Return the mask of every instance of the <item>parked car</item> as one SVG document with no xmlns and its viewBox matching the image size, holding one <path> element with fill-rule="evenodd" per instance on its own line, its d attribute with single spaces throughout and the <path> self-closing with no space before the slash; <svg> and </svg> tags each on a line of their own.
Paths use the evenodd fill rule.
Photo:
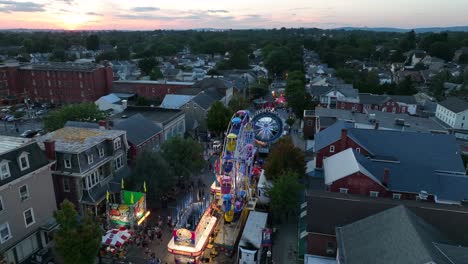
<svg viewBox="0 0 468 264">
<path fill-rule="evenodd" d="M 4 121 L 11 122 L 18 120 L 13 116 L 11 115 L 7 115 L 6 117 L 5 115 Z"/>
<path fill-rule="evenodd" d="M 43 115 L 47 113 L 49 111 L 45 109 L 40 109 L 42 110 L 38 110 L 36 113 L 36 115 Z"/>
<path fill-rule="evenodd" d="M 31 138 L 35 136 L 38 132 L 37 130 L 29 129 L 31 130 L 27 130 L 20 134 L 21 137 L 27 138 Z"/>
</svg>

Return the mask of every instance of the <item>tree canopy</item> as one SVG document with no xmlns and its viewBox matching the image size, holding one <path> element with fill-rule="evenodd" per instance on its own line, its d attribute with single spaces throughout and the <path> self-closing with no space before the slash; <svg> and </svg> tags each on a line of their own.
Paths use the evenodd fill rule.
<svg viewBox="0 0 468 264">
<path fill-rule="evenodd" d="M 93 34 L 93 35 L 88 36 L 86 39 L 86 45 L 87 49 L 92 50 L 98 50 L 100 45 L 100 40 L 98 35 Z"/>
<path fill-rule="evenodd" d="M 230 122 L 231 116 L 232 118 L 232 113 L 229 108 L 225 107 L 221 102 L 217 101 L 212 105 L 207 114 L 206 123 L 207 123 L 207 127 L 209 130 L 219 134 L 226 130 Z"/>
<path fill-rule="evenodd" d="M 295 173 L 290 171 L 286 171 L 281 176 L 274 180 L 273 185 L 267 192 L 267 193 L 270 198 L 270 210 L 277 219 L 288 220 L 296 215 L 297 207 L 299 203 L 299 197 L 300 193 L 303 188 L 301 184 L 300 185 L 298 181 L 300 177 Z"/>
<path fill-rule="evenodd" d="M 254 99 L 266 96 L 268 94 L 269 90 L 269 85 L 268 80 L 264 78 L 260 78 L 257 83 L 256 83 L 249 87 L 249 89 L 250 97 Z"/>
<path fill-rule="evenodd" d="M 51 112 L 44 118 L 44 128 L 48 131 L 53 131 L 59 129 L 63 127 L 67 121 L 84 121 L 93 122 L 101 120 L 106 120 L 107 116 L 104 111 L 100 111 L 98 107 L 93 103 L 80 103 L 82 104 L 66 105 L 59 109 Z"/>
<path fill-rule="evenodd" d="M 284 137 L 277 141 L 273 146 L 266 160 L 264 168 L 266 177 L 271 180 L 275 180 L 285 173 L 289 171 L 295 173 L 301 177 L 305 174 L 306 165 L 303 152 L 299 148 L 295 147 L 290 137 Z"/>
<path fill-rule="evenodd" d="M 143 190 L 144 181 L 146 182 L 147 190 L 147 198 L 149 203 L 153 205 L 157 203 L 159 198 L 173 186 L 177 181 L 177 176 L 171 167 L 171 166 L 161 154 L 161 153 L 149 151 L 148 150 L 142 152 L 137 156 L 136 163 L 131 175 L 129 185 L 135 189 Z"/>
<path fill-rule="evenodd" d="M 308 97 L 305 90 L 305 77 L 303 73 L 298 71 L 294 71 L 289 74 L 285 91 L 286 99 L 287 97 L 288 106 L 292 108 L 297 117 L 302 117 L 304 109 L 305 109 L 308 102 Z"/>
<path fill-rule="evenodd" d="M 232 112 L 236 112 L 239 110 L 243 110 L 248 108 L 249 106 L 249 101 L 246 99 L 238 95 L 236 96 L 234 96 L 230 101 L 228 105 L 231 111 Z"/>
<path fill-rule="evenodd" d="M 140 60 L 138 63 L 138 65 L 141 70 L 144 74 L 149 75 L 154 69 L 157 65 L 158 64 L 156 60 L 152 57 L 148 57 L 150 58 L 145 58 Z"/>
<path fill-rule="evenodd" d="M 55 217 L 60 227 L 55 233 L 54 236 L 55 246 L 64 264 L 85 264 L 94 263 L 100 247 L 102 231 L 99 225 L 99 221 L 92 216 L 92 212 L 88 212 L 81 218 L 79 218 L 73 204 L 66 199 L 61 205 L 60 209 L 55 212 Z"/>
<path fill-rule="evenodd" d="M 162 145 L 162 154 L 163 156 L 170 166 L 172 171 L 174 172 L 176 176 L 182 176 L 184 180 L 189 178 L 189 176 L 200 171 L 205 165 L 205 161 L 203 155 L 203 146 L 199 143 L 190 138 L 174 137 L 171 138 Z"/>
</svg>

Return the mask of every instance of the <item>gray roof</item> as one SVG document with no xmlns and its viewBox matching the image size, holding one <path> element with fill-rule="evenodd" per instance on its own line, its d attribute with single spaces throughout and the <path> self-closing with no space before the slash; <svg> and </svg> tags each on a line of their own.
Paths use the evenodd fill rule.
<svg viewBox="0 0 468 264">
<path fill-rule="evenodd" d="M 319 96 L 324 94 L 331 90 L 331 87 L 329 86 L 325 86 L 314 85 L 310 86 L 310 93 L 314 96 L 320 97 Z"/>
<path fill-rule="evenodd" d="M 413 96 L 395 95 L 389 95 L 389 96 L 393 101 L 408 104 L 415 104 L 417 103 L 415 97 Z"/>
<path fill-rule="evenodd" d="M 164 98 L 163 102 L 161 103 L 160 107 L 170 109 L 178 109 L 192 99 L 195 96 L 187 95 L 171 94 L 167 94 Z"/>
<path fill-rule="evenodd" d="M 208 89 L 206 90 L 201 92 L 196 96 L 192 99 L 197 104 L 204 109 L 207 110 L 217 101 L 222 100 L 223 96 L 213 89 Z"/>
<path fill-rule="evenodd" d="M 340 255 L 340 263 L 347 264 L 365 264 L 378 263 L 382 264 L 405 263 L 427 263 L 452 264 L 454 263 L 433 244 L 438 243 L 445 244 L 450 243 L 442 233 L 409 210 L 404 206 L 401 205 L 384 211 L 353 223 L 336 229 L 338 244 Z M 468 248 L 464 248 L 465 254 Z"/>
<path fill-rule="evenodd" d="M 49 162 L 45 154 L 39 147 L 37 143 L 33 141 L 28 139 L 4 136 L 0 136 L 0 147 L 1 145 L 0 161 L 7 161 L 10 173 L 10 177 L 5 178 L 0 180 L 0 186 L 2 186 L 34 171 L 48 164 Z M 28 158 L 29 162 L 29 168 L 21 171 L 18 161 L 19 157 L 22 153 L 27 153 Z"/>
<path fill-rule="evenodd" d="M 341 133 L 342 129 L 349 128 L 353 127 L 353 124 L 342 120 L 337 120 L 336 123 L 330 126 L 326 129 L 321 131 L 315 135 L 315 151 L 318 151 L 323 148 L 339 140 L 341 136 Z"/>
<path fill-rule="evenodd" d="M 370 104 L 368 105 L 375 104 L 381 104 L 389 100 L 389 97 L 386 95 L 378 95 L 366 93 L 360 93 L 359 95 L 360 103 L 365 104 Z"/>
<path fill-rule="evenodd" d="M 459 113 L 464 111 L 468 109 L 468 102 L 462 99 L 461 99 L 454 97 L 450 97 L 445 100 L 439 103 L 442 106 L 446 108 L 455 113 Z"/>
<path fill-rule="evenodd" d="M 353 88 L 353 85 L 349 84 L 336 84 L 334 89 L 335 89 L 343 94 L 344 96 L 354 98 L 358 98 L 359 94 L 359 92 L 358 90 Z"/>
<path fill-rule="evenodd" d="M 112 116 L 114 122 L 120 122 L 119 118 L 120 119 L 125 119 L 133 115 L 137 114 L 141 114 L 146 118 L 156 123 L 162 124 L 163 126 L 167 124 L 181 116 L 185 113 L 181 110 L 173 109 L 167 109 L 159 107 L 141 106 L 128 106 L 123 112 L 116 115 Z M 123 118 L 123 116 L 127 116 Z"/>
<path fill-rule="evenodd" d="M 468 207 L 464 206 L 442 204 L 412 200 L 378 199 L 367 196 L 336 193 L 322 190 L 310 190 L 308 193 L 307 210 L 307 232 L 317 233 L 331 235 L 335 235 L 335 227 L 347 225 L 375 214 L 402 204 L 408 207 L 411 211 L 442 232 L 447 238 L 456 243 L 466 247 L 468 246 Z"/>
<path fill-rule="evenodd" d="M 119 130 L 123 130 L 127 132 L 127 140 L 131 143 L 137 146 L 145 142 L 153 137 L 162 131 L 162 128 L 149 120 L 140 114 L 136 114 L 126 119 L 122 119 L 118 122 L 114 122 L 114 128 Z"/>
<path fill-rule="evenodd" d="M 450 263 L 457 263 L 455 264 L 462 263 L 468 263 L 468 248 L 464 247 L 445 244 L 434 243 L 434 246 L 439 250 L 453 262 Z"/>
<path fill-rule="evenodd" d="M 449 135 L 383 130 L 360 129 L 352 128 L 347 131 L 350 138 L 370 153 L 370 157 L 366 157 L 355 151 L 356 160 L 379 181 L 383 182 L 384 169 L 390 169 L 388 189 L 395 191 L 417 193 L 424 190 L 440 199 L 456 201 L 468 200 L 468 178 L 465 174 L 465 169 L 461 157 L 459 148 L 453 135 Z"/>
<path fill-rule="evenodd" d="M 103 67 L 102 65 L 91 63 L 80 63 L 60 62 L 48 62 L 44 63 L 35 63 L 27 65 L 20 67 L 20 69 L 44 70 L 57 71 L 69 71 L 88 72 L 92 72 L 101 67 Z"/>
<path fill-rule="evenodd" d="M 226 89 L 228 88 L 223 78 L 205 78 L 204 80 L 198 81 L 194 84 L 193 85 L 194 88 L 208 89 L 209 88 L 217 88 Z"/>
<path fill-rule="evenodd" d="M 65 127 L 71 127 L 86 128 L 99 129 L 99 124 L 97 123 L 88 122 L 72 121 L 68 121 L 65 123 Z"/>
<path fill-rule="evenodd" d="M 64 127 L 64 128 L 54 131 L 42 136 L 37 138 L 38 143 L 40 143 L 42 147 L 44 141 L 49 140 L 55 141 L 55 148 L 57 152 L 72 153 L 80 153 L 87 150 L 92 147 L 106 140 L 112 140 L 125 134 L 125 131 L 115 130 L 94 129 L 74 127 Z"/>
</svg>

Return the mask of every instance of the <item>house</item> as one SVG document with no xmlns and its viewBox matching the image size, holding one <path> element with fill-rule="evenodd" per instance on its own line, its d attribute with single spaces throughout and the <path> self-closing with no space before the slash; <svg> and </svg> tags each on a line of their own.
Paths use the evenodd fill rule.
<svg viewBox="0 0 468 264">
<path fill-rule="evenodd" d="M 468 116 L 468 102 L 462 99 L 454 97 L 450 97 L 445 100 L 437 104 L 436 112 L 435 116 L 440 120 L 452 128 L 457 129 L 466 129 L 465 125 L 464 125 Z"/>
<path fill-rule="evenodd" d="M 458 62 L 460 61 L 460 59 L 463 55 L 466 56 L 468 55 L 468 47 L 463 47 L 455 51 L 453 59 L 453 61 Z"/>
<path fill-rule="evenodd" d="M 184 111 L 186 118 L 186 126 L 189 131 L 194 131 L 194 135 L 196 136 L 200 133 L 204 133 L 207 131 L 206 120 L 207 114 L 212 105 L 217 101 L 224 103 L 227 97 L 217 91 L 219 90 L 211 89 L 206 90 L 202 91 L 181 107 L 180 109 Z"/>
<path fill-rule="evenodd" d="M 359 94 L 357 89 L 354 89 L 352 85 L 346 84 L 339 84 L 331 86 L 311 86 L 310 90 L 314 98 L 319 99 L 321 105 L 325 106 L 328 108 L 335 108 L 338 102 L 342 102 L 343 105 L 346 104 L 354 105 L 359 103 Z"/>
<path fill-rule="evenodd" d="M 182 110 L 172 109 L 167 109 L 159 107 L 137 106 L 129 106 L 125 111 L 112 117 L 112 123 L 118 123 L 123 121 L 121 120 L 127 119 L 135 115 L 140 114 L 144 117 L 163 129 L 159 144 L 163 144 L 164 142 L 172 137 L 178 136 L 183 137 L 186 131 L 186 127 L 185 122 L 186 114 Z"/>
<path fill-rule="evenodd" d="M 183 71 L 179 69 L 175 68 L 167 68 L 165 69 L 164 69 L 162 73 L 163 73 L 165 79 L 166 79 L 169 81 L 183 81 Z"/>
<path fill-rule="evenodd" d="M 138 80 L 134 81 L 113 81 L 112 92 L 115 93 L 124 93 L 135 94 L 144 97 L 149 100 L 158 101 L 162 101 L 166 94 L 170 94 L 177 93 L 177 91 L 186 88 L 190 88 L 195 83 L 191 82 L 180 82 L 158 81 L 153 81 Z"/>
<path fill-rule="evenodd" d="M 421 73 L 420 71 L 408 70 L 400 70 L 402 71 L 397 71 L 394 75 L 394 82 L 398 84 L 402 82 L 407 78 L 411 79 L 412 82 L 417 83 L 424 83 L 424 78 Z"/>
<path fill-rule="evenodd" d="M 336 227 L 342 227 L 400 205 L 404 205 L 413 213 L 438 230 L 446 236 L 448 240 L 464 247 L 468 247 L 468 225 L 465 224 L 468 220 L 468 210 L 467 206 L 451 205 L 430 203 L 422 201 L 387 199 L 377 199 L 369 197 L 315 190 L 310 190 L 308 194 L 306 205 L 305 227 L 301 232 L 301 243 L 305 244 L 305 253 L 330 257 L 334 257 L 339 249 L 340 245 L 336 238 Z M 391 237 L 380 235 L 377 238 L 387 241 Z M 378 222 L 381 227 L 386 226 L 386 222 Z M 406 232 L 394 234 L 404 236 Z M 366 243 L 371 248 L 372 244 Z"/>
<path fill-rule="evenodd" d="M 333 126 L 317 134 L 315 143 L 317 154 L 316 164 L 318 168 L 324 167 L 325 183 L 330 191 L 351 193 L 376 197 L 388 197 L 396 199 L 420 199 L 440 203 L 452 203 L 459 204 L 463 201 L 468 199 L 468 178 L 465 174 L 465 170 L 459 147 L 453 135 L 408 132 L 351 128 L 342 128 L 340 138 L 336 141 L 336 131 L 339 126 Z"/>
<path fill-rule="evenodd" d="M 366 93 L 359 93 L 359 100 L 358 104 L 352 102 L 352 103 L 340 100 L 339 101 L 336 108 L 340 109 L 353 110 L 357 112 L 365 113 L 369 110 L 379 110 L 383 112 L 402 113 L 407 113 L 413 115 L 415 115 L 417 111 L 417 104 L 416 99 L 412 96 L 385 95 L 378 95 Z"/>
<path fill-rule="evenodd" d="M 179 109 L 185 104 L 191 100 L 194 96 L 193 95 L 173 94 L 167 94 L 162 102 L 160 106 L 161 108 L 172 109 Z"/>
<path fill-rule="evenodd" d="M 405 263 L 443 263 L 447 264 L 460 263 L 468 263 L 468 247 L 459 247 L 459 245 L 448 240 L 444 234 L 418 216 L 403 205 L 386 210 L 344 226 L 336 227 L 337 247 L 337 259 L 339 263 L 346 264 L 380 263 L 382 264 Z"/>
<path fill-rule="evenodd" d="M 3 263 L 23 263 L 33 254 L 40 250 L 49 246 L 51 241 L 50 237 L 57 224 L 54 219 L 54 212 L 57 208 L 55 201 L 51 172 L 53 162 L 49 161 L 36 142 L 28 139 L 4 136 L 0 136 L 0 251 L 5 258 Z"/>
<path fill-rule="evenodd" d="M 103 214 L 106 210 L 106 191 L 110 191 L 113 197 L 117 197 L 120 192 L 120 180 L 128 174 L 127 159 L 127 153 L 128 147 L 125 131 L 74 127 L 65 127 L 37 138 L 38 143 L 45 151 L 48 159 L 56 162 L 52 172 L 56 200 L 58 204 L 67 199 L 74 203 L 81 214 L 85 213 L 87 209 L 97 215 Z"/>
<path fill-rule="evenodd" d="M 98 106 L 99 110 L 108 112 L 113 114 L 123 112 L 127 106 L 127 102 L 126 100 L 122 100 L 116 95 L 111 93 L 111 94 L 106 95 L 99 98 L 95 103 Z"/>
<path fill-rule="evenodd" d="M 110 65 L 111 65 L 114 75 L 114 79 L 117 80 L 133 80 L 137 79 L 137 77 L 141 75 L 141 74 L 140 70 L 135 62 L 131 61 L 112 61 Z"/>
<path fill-rule="evenodd" d="M 111 129 L 126 131 L 128 144 L 129 146 L 128 159 L 131 163 L 136 161 L 138 154 L 145 150 L 156 151 L 160 149 L 160 146 L 163 140 L 162 138 L 163 130 L 161 126 L 154 123 L 140 114 L 136 114 L 124 119 L 122 119 L 118 122 L 114 122 Z"/>
<path fill-rule="evenodd" d="M 414 66 L 420 62 L 425 58 L 427 54 L 425 51 L 421 50 L 412 50 L 404 54 L 407 56 L 407 62 L 412 66 Z"/>
</svg>

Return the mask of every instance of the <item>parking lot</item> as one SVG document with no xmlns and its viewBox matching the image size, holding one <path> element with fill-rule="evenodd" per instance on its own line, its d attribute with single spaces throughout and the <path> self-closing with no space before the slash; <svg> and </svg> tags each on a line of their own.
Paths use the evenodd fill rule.
<svg viewBox="0 0 468 264">
<path fill-rule="evenodd" d="M 21 120 L 9 122 L 5 121 L 0 121 L 0 135 L 9 136 L 20 136 L 20 134 L 27 130 L 32 129 L 42 129 L 43 127 L 42 119 L 37 118 L 35 119 Z"/>
</svg>

